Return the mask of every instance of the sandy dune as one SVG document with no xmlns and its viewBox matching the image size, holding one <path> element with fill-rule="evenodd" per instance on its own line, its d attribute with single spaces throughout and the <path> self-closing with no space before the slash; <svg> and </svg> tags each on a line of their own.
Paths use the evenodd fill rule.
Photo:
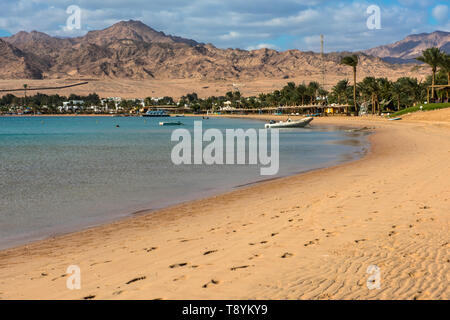
<svg viewBox="0 0 450 320">
<path fill-rule="evenodd" d="M 154 213 L 0 252 L 0 299 L 20 298 L 93 299 L 382 299 L 449 299 L 450 197 L 450 124 L 362 119 L 328 118 L 314 121 L 323 124 L 330 123 L 374 128 L 375 134 L 371 136 L 372 149 L 365 158 L 352 163 L 268 182 L 211 198 L 187 203 Z M 81 290 L 67 290 L 66 285 L 66 270 L 69 265 L 78 265 L 81 269 Z M 381 273 L 380 289 L 369 290 L 366 284 L 369 274 L 365 272 L 370 265 L 379 266 Z"/>
</svg>

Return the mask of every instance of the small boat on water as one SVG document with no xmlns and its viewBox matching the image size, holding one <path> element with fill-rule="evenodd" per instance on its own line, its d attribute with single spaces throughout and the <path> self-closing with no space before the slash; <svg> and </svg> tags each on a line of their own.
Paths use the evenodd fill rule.
<svg viewBox="0 0 450 320">
<path fill-rule="evenodd" d="M 166 111 L 162 110 L 152 110 L 148 111 L 141 116 L 145 117 L 170 117 L 170 116 Z"/>
<path fill-rule="evenodd" d="M 162 126 L 170 126 L 181 125 L 183 124 L 179 121 L 175 122 L 160 122 L 159 125 Z"/>
<path fill-rule="evenodd" d="M 298 120 L 293 120 L 289 119 L 286 121 L 281 121 L 277 122 L 273 121 L 267 124 L 265 124 L 265 128 L 300 128 L 304 127 L 310 123 L 314 118 L 312 117 L 308 117 Z"/>
</svg>

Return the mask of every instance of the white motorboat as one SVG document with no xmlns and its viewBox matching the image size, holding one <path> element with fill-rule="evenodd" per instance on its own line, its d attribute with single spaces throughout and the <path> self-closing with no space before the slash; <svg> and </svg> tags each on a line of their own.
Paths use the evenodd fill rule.
<svg viewBox="0 0 450 320">
<path fill-rule="evenodd" d="M 181 125 L 183 124 L 179 121 L 175 122 L 160 122 L 159 125 L 162 126 L 170 126 Z"/>
<path fill-rule="evenodd" d="M 308 117 L 298 120 L 293 120 L 289 119 L 286 121 L 273 122 L 272 120 L 269 124 L 265 124 L 265 128 L 300 128 L 304 127 L 310 123 L 314 118 L 312 117 Z"/>
</svg>

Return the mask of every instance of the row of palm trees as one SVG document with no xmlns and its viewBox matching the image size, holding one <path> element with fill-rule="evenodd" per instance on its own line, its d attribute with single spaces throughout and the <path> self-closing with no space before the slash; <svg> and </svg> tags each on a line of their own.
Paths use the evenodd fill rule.
<svg viewBox="0 0 450 320">
<path fill-rule="evenodd" d="M 290 82 L 280 90 L 275 90 L 274 92 L 265 94 L 260 94 L 256 100 L 257 104 L 256 107 L 285 106 L 318 104 L 323 102 L 328 93 L 317 81 L 312 81 L 307 84 L 299 84 L 297 87 L 294 82 Z"/>
<path fill-rule="evenodd" d="M 419 61 L 423 62 L 427 64 L 431 67 L 432 71 L 432 91 L 431 98 L 434 99 L 435 86 L 436 74 L 438 67 L 443 71 L 447 73 L 448 81 L 449 86 L 450 84 L 450 55 L 443 52 L 438 48 L 434 47 L 432 48 L 426 49 L 420 57 L 416 58 Z"/>
<path fill-rule="evenodd" d="M 421 89 L 417 81 L 410 78 L 401 78 L 395 83 L 391 83 L 385 78 L 376 79 L 372 77 L 368 77 L 359 85 L 363 92 L 370 92 L 371 97 L 372 112 L 374 113 L 377 108 L 381 111 L 381 107 L 377 95 L 380 90 L 386 92 L 392 90 L 394 96 L 397 96 L 398 108 L 400 108 L 400 96 L 405 93 L 400 90 L 407 89 L 407 93 L 414 98 L 421 94 Z M 432 47 L 423 51 L 422 56 L 417 57 L 416 59 L 429 65 L 432 69 L 431 94 L 431 98 L 434 99 L 435 95 L 436 76 L 438 69 L 447 75 L 447 84 L 450 85 L 450 56 L 436 47 Z M 359 111 L 357 101 L 357 68 L 359 60 L 357 55 L 344 56 L 341 60 L 341 64 L 352 67 L 353 73 L 353 104 L 357 114 Z M 339 100 L 340 95 L 347 90 L 348 84 L 348 80 L 342 80 L 333 89 Z M 408 90 L 415 87 L 417 90 Z"/>
<path fill-rule="evenodd" d="M 356 88 L 356 101 L 367 108 L 366 112 L 376 113 L 380 114 L 381 112 L 391 110 L 399 110 L 403 107 L 407 107 L 424 101 L 426 97 L 427 87 L 432 81 L 419 82 L 416 78 L 404 77 L 397 79 L 397 81 L 391 81 L 386 78 L 365 77 L 362 81 L 357 83 L 356 86 L 350 85 L 349 80 L 341 80 L 333 87 L 328 97 L 328 102 L 333 103 L 349 105 L 354 105 L 354 96 Z"/>
</svg>

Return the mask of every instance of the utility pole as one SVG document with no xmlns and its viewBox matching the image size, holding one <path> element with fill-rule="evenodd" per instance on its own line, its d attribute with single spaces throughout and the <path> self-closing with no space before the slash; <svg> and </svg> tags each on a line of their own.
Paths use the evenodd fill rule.
<svg viewBox="0 0 450 320">
<path fill-rule="evenodd" d="M 321 61 L 322 83 L 322 87 L 324 90 L 325 82 L 325 69 L 324 52 L 324 35 L 321 35 Z"/>
</svg>

